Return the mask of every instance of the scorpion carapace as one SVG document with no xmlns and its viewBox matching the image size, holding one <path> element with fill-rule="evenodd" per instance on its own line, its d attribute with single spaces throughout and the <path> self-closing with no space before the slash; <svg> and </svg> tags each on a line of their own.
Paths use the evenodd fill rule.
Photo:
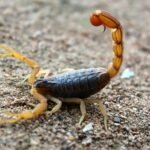
<svg viewBox="0 0 150 150">
<path fill-rule="evenodd" d="M 86 98 L 94 94 L 99 91 L 108 83 L 110 78 L 108 74 L 104 69 L 100 68 L 90 68 L 88 69 L 83 69 L 75 70 L 68 72 L 55 76 L 42 80 L 37 80 L 34 84 L 34 88 L 35 86 L 39 93 L 44 94 L 50 94 L 55 97 L 66 98 Z"/>
<path fill-rule="evenodd" d="M 17 117 L 15 119 L 3 120 L 0 121 L 2 123 L 11 122 L 15 122 L 21 120 L 31 119 L 37 117 L 42 114 L 47 110 L 47 97 L 57 105 L 48 113 L 52 114 L 58 111 L 62 107 L 62 102 L 71 103 L 79 103 L 81 112 L 82 115 L 80 119 L 79 124 L 81 124 L 84 119 L 86 112 L 85 103 L 97 103 L 99 106 L 99 110 L 103 113 L 104 119 L 105 129 L 107 129 L 107 114 L 104 106 L 101 100 L 91 99 L 85 99 L 88 97 L 96 93 L 102 89 L 106 85 L 107 85 L 111 78 L 115 76 L 121 67 L 123 55 L 122 28 L 118 20 L 108 13 L 103 11 L 97 10 L 91 15 L 90 20 L 94 26 L 98 26 L 102 25 L 105 27 L 111 28 L 112 33 L 113 45 L 113 50 L 115 55 L 112 62 L 107 70 L 100 68 L 94 68 L 74 70 L 68 71 L 64 73 L 47 77 L 49 73 L 49 70 L 41 70 L 38 64 L 34 61 L 17 52 L 9 47 L 5 45 L 0 45 L 0 48 L 5 50 L 10 53 L 0 53 L 0 56 L 8 56 L 13 57 L 25 63 L 30 66 L 32 70 L 31 74 L 27 76 L 28 82 L 31 86 L 31 90 L 30 92 L 39 103 L 33 110 L 29 111 L 25 111 L 16 114 L 8 113 L 6 114 Z M 45 74 L 45 79 L 37 79 L 42 75 L 40 74 Z"/>
</svg>

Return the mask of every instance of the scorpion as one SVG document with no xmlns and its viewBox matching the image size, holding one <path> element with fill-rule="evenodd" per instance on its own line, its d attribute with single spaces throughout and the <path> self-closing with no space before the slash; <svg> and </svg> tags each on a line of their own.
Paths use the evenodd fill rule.
<svg viewBox="0 0 150 150">
<path fill-rule="evenodd" d="M 16 122 L 20 120 L 25 120 L 29 119 L 36 118 L 46 112 L 48 108 L 48 100 L 50 100 L 56 104 L 49 113 L 53 114 L 58 111 L 61 107 L 63 102 L 66 103 L 76 103 L 80 105 L 81 116 L 78 124 L 81 125 L 86 115 L 86 103 L 96 103 L 104 118 L 104 127 L 107 131 L 107 121 L 108 119 L 106 109 L 104 105 L 101 100 L 95 99 L 89 99 L 88 97 L 98 92 L 105 87 L 114 76 L 119 72 L 123 59 L 123 34 L 122 27 L 120 23 L 117 19 L 107 12 L 99 10 L 96 10 L 91 14 L 90 19 L 91 24 L 95 26 L 102 26 L 110 28 L 112 34 L 113 48 L 114 55 L 112 61 L 107 69 L 102 68 L 98 67 L 96 68 L 76 69 L 78 70 L 71 69 L 59 74 L 53 75 L 49 75 L 49 70 L 41 70 L 37 62 L 17 52 L 11 48 L 4 44 L 0 44 L 0 48 L 8 52 L 6 53 L 0 53 L 0 56 L 8 56 L 13 57 L 28 65 L 32 68 L 32 72 L 28 75 L 26 79 L 31 87 L 30 93 L 35 99 L 40 102 L 31 110 L 26 110 L 19 113 L 15 113 L 5 112 L 8 116 L 14 117 L 10 119 L 2 119 L 0 122 L 3 123 L 12 123 Z M 44 78 L 38 78 L 44 73 Z"/>
</svg>

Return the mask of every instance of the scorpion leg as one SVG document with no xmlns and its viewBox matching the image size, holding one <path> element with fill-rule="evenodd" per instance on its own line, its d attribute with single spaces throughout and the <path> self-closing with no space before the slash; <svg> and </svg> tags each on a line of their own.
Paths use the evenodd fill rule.
<svg viewBox="0 0 150 150">
<path fill-rule="evenodd" d="M 16 87 L 21 88 L 28 79 L 30 76 L 30 74 L 28 74 L 24 79 L 16 83 Z"/>
<path fill-rule="evenodd" d="M 25 120 L 35 118 L 39 116 L 44 113 L 47 109 L 48 104 L 47 103 L 47 99 L 42 95 L 38 93 L 36 89 L 32 88 L 31 91 L 31 93 L 35 99 L 36 98 L 40 103 L 32 110 L 27 110 L 20 113 L 15 113 L 17 114 L 11 113 L 7 113 L 7 112 L 3 114 L 8 114 L 9 116 L 13 116 L 17 118 L 14 119 L 0 120 L 0 123 L 7 123 L 16 122 L 20 120 Z"/>
<path fill-rule="evenodd" d="M 8 52 L 9 53 L 0 53 L 0 56 L 8 56 L 13 57 L 25 63 L 31 67 L 33 69 L 32 72 L 28 77 L 28 82 L 31 86 L 33 84 L 36 79 L 36 76 L 40 69 L 40 68 L 37 63 L 33 60 L 32 60 L 21 54 L 17 52 L 11 48 L 6 45 L 0 44 L 0 49 L 2 49 Z"/>
<path fill-rule="evenodd" d="M 49 76 L 50 72 L 50 70 L 46 70 L 48 69 L 44 70 L 40 70 L 36 76 L 36 78 L 37 78 L 44 74 L 44 78 L 47 78 Z"/>
<path fill-rule="evenodd" d="M 62 99 L 62 102 L 69 103 L 73 103 L 80 104 L 80 106 L 81 116 L 79 121 L 78 124 L 80 126 L 84 119 L 86 115 L 86 108 L 84 100 L 77 98 L 65 98 L 67 99 Z"/>
<path fill-rule="evenodd" d="M 49 73 L 50 75 L 50 70 L 41 70 L 36 74 L 36 78 L 40 77 L 43 73 L 44 74 L 44 78 L 48 77 Z M 28 79 L 31 75 L 30 74 L 26 76 L 22 81 L 17 83 L 16 86 L 18 87 L 22 87 L 23 85 Z"/>
<path fill-rule="evenodd" d="M 56 106 L 53 107 L 51 111 L 47 111 L 47 113 L 51 115 L 56 112 L 59 111 L 62 105 L 62 101 L 61 101 L 58 99 L 54 97 L 49 96 L 48 98 L 55 103 L 56 103 Z"/>
<path fill-rule="evenodd" d="M 12 56 L 12 54 L 2 53 L 0 53 L 0 57 L 3 56 Z"/>
<path fill-rule="evenodd" d="M 50 70 L 40 70 L 36 76 L 36 78 L 40 77 L 43 73 L 44 74 L 44 78 L 48 77 L 49 73 L 50 75 Z M 28 75 L 25 79 L 20 82 L 19 82 L 15 85 L 19 88 L 22 87 L 22 86 L 27 79 L 28 79 L 30 75 Z M 32 107 L 36 106 L 35 105 L 34 103 L 28 103 L 26 104 Z"/>
<path fill-rule="evenodd" d="M 91 99 L 86 99 L 85 102 L 87 103 L 91 103 L 89 104 L 94 103 L 98 104 L 98 108 L 100 112 L 101 112 L 104 117 L 104 122 L 105 130 L 107 130 L 107 121 L 108 119 L 106 109 L 102 101 L 101 100 Z"/>
<path fill-rule="evenodd" d="M 109 129 L 107 127 L 107 121 L 108 119 L 106 109 L 101 100 L 98 104 L 99 104 L 99 109 L 104 117 L 104 122 L 105 130 Z"/>
<path fill-rule="evenodd" d="M 78 125 L 80 126 L 84 119 L 86 115 L 86 111 L 85 102 L 82 100 L 81 99 L 80 106 L 80 110 L 82 115 L 79 121 Z"/>
</svg>

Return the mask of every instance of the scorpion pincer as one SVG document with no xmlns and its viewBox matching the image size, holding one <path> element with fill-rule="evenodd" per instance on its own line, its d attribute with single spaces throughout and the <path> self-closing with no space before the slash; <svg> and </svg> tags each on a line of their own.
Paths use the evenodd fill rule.
<svg viewBox="0 0 150 150">
<path fill-rule="evenodd" d="M 97 103 L 99 107 L 98 107 L 104 117 L 104 126 L 107 131 L 107 115 L 106 110 L 101 100 L 91 99 L 86 99 L 90 96 L 96 93 L 105 87 L 113 77 L 117 74 L 120 69 L 122 63 L 123 57 L 123 38 L 122 27 L 118 20 L 110 14 L 104 11 L 97 10 L 91 15 L 90 20 L 93 26 L 102 26 L 110 28 L 112 35 L 114 56 L 112 62 L 107 69 L 100 68 L 90 68 L 86 69 L 70 70 L 64 73 L 59 74 L 48 77 L 49 70 L 40 70 L 40 68 L 36 61 L 30 59 L 14 50 L 6 45 L 0 44 L 0 48 L 9 52 L 7 53 L 0 53 L 0 56 L 8 56 L 13 57 L 25 63 L 30 66 L 32 70 L 31 74 L 26 77 L 30 86 L 31 84 L 31 89 L 30 93 L 34 96 L 33 97 L 39 101 L 39 104 L 32 110 L 27 110 L 16 114 L 12 113 L 7 113 L 8 115 L 15 116 L 15 119 L 1 120 L 0 123 L 12 122 L 16 122 L 20 120 L 32 119 L 41 115 L 46 111 L 48 106 L 47 101 L 48 101 L 47 97 L 56 104 L 49 113 L 52 114 L 58 111 L 62 107 L 62 102 L 69 103 L 76 103 L 80 104 L 80 108 L 82 116 L 79 121 L 79 126 L 84 119 L 86 114 L 86 110 L 85 105 L 87 103 Z M 39 78 L 42 74 L 46 74 L 44 79 Z"/>
</svg>

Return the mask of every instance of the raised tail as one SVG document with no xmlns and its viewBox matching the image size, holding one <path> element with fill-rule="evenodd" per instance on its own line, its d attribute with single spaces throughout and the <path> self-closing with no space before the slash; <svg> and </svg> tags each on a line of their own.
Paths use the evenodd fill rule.
<svg viewBox="0 0 150 150">
<path fill-rule="evenodd" d="M 0 49 L 2 49 L 8 52 L 9 53 L 0 53 L 0 56 L 6 56 L 13 57 L 21 61 L 22 62 L 23 62 L 29 66 L 33 69 L 29 77 L 28 78 L 29 85 L 30 84 L 32 85 L 34 82 L 36 78 L 37 73 L 38 73 L 40 68 L 39 67 L 39 66 L 35 61 L 30 59 L 23 55 L 17 52 L 11 48 L 3 44 L 0 44 Z"/>
<path fill-rule="evenodd" d="M 123 60 L 123 36 L 122 27 L 118 20 L 115 18 L 110 14 L 106 12 L 99 10 L 97 10 L 91 15 L 90 20 L 92 24 L 92 25 L 97 26 L 103 25 L 105 28 L 105 26 L 111 29 L 112 34 L 113 46 L 114 56 L 112 62 L 109 64 L 108 69 L 107 71 L 110 77 L 111 78 L 115 76 L 119 71 Z"/>
</svg>

